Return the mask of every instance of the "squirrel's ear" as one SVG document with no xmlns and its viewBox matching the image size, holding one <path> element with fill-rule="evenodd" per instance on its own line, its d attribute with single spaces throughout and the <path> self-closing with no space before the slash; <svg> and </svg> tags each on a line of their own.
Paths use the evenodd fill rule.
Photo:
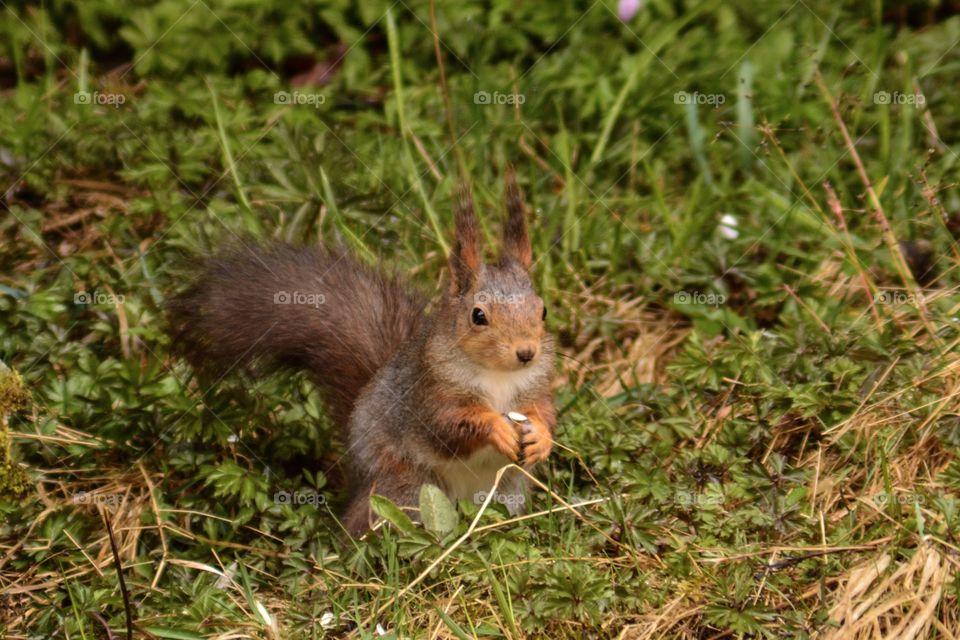
<svg viewBox="0 0 960 640">
<path fill-rule="evenodd" d="M 480 233 L 477 219 L 475 215 L 472 198 L 468 187 L 465 183 L 461 183 L 458 189 L 457 203 L 455 213 L 455 238 L 452 252 L 450 257 L 451 287 L 458 294 L 468 290 L 475 280 L 481 265 Z"/>
<path fill-rule="evenodd" d="M 532 250 L 525 218 L 523 196 L 516 182 L 516 177 L 512 166 L 508 166 L 505 175 L 505 194 L 507 213 L 507 218 L 504 229 L 501 260 L 514 260 L 528 270 L 532 263 Z"/>
</svg>

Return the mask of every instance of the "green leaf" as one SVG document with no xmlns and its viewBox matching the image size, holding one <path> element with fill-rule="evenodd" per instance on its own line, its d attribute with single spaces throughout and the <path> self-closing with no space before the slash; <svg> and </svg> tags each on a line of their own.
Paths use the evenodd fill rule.
<svg viewBox="0 0 960 640">
<path fill-rule="evenodd" d="M 432 484 L 425 484 L 421 486 L 419 503 L 422 521 L 426 529 L 437 534 L 444 535 L 454 529 L 458 522 L 458 515 L 452 503 L 439 487 Z"/>
<path fill-rule="evenodd" d="M 416 526 L 410 518 L 403 511 L 387 498 L 378 495 L 370 496 L 370 504 L 376 514 L 380 517 L 389 522 L 408 535 L 414 535 L 418 532 Z"/>
</svg>

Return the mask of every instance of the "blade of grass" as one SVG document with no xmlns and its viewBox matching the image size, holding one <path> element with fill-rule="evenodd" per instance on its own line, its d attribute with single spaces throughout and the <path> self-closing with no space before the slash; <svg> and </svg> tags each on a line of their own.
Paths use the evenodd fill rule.
<svg viewBox="0 0 960 640">
<path fill-rule="evenodd" d="M 65 580 L 65 585 L 70 596 L 69 598 L 73 615 L 77 622 L 82 640 L 87 640 L 87 637 L 84 624 L 76 603 L 77 598 L 73 594 L 73 587 L 69 580 Z"/>
<path fill-rule="evenodd" d="M 651 189 L 653 193 L 655 208 L 663 220 L 672 239 L 672 246 L 671 251 L 674 256 L 679 252 L 683 241 L 681 230 L 670 209 L 666 202 L 659 177 L 649 159 L 644 158 L 643 163 L 644 169 Z"/>
<path fill-rule="evenodd" d="M 577 188 L 579 180 L 576 176 L 572 166 L 573 154 L 569 133 L 565 127 L 561 116 L 559 122 L 560 131 L 557 136 L 558 150 L 558 155 L 562 160 L 564 167 L 564 180 L 566 188 L 566 194 L 567 204 L 563 219 L 563 224 L 561 230 L 562 237 L 561 248 L 563 260 L 568 263 L 571 261 L 571 255 L 580 244 L 580 218 L 577 214 L 578 203 Z"/>
<path fill-rule="evenodd" d="M 263 232 L 262 226 L 253 209 L 247 197 L 239 176 L 227 133 L 223 121 L 216 92 L 212 82 L 208 78 L 207 83 L 213 105 L 215 119 L 227 170 L 230 174 L 236 188 L 238 197 L 244 209 L 244 217 L 247 222 L 249 231 L 258 234 Z"/>
<path fill-rule="evenodd" d="M 741 67 L 737 85 L 737 97 L 738 141 L 740 145 L 740 152 L 741 164 L 744 170 L 749 170 L 753 160 L 753 149 L 755 142 L 755 128 L 753 114 L 753 90 L 752 86 L 753 78 L 753 69 L 750 61 L 745 61 Z"/>
<path fill-rule="evenodd" d="M 248 573 L 246 567 L 243 563 L 239 563 L 239 572 L 242 584 L 244 595 L 248 606 L 258 623 L 260 623 L 267 632 L 268 637 L 273 637 L 273 632 L 275 628 L 275 624 L 266 608 L 256 599 L 253 593 L 252 583 Z"/>
<path fill-rule="evenodd" d="M 460 640 L 471 640 L 474 636 L 469 635 L 446 613 L 437 607 L 434 607 L 442 621 L 453 634 Z"/>
<path fill-rule="evenodd" d="M 206 640 L 207 636 L 203 636 L 191 632 L 174 629 L 170 629 L 161 627 L 140 627 L 142 630 L 160 638 L 171 640 Z"/>
<path fill-rule="evenodd" d="M 433 230 L 435 240 L 445 254 L 449 253 L 449 247 L 435 211 L 428 197 L 416 168 L 410 144 L 410 130 L 406 119 L 404 89 L 400 64 L 399 38 L 392 9 L 387 9 L 386 16 L 388 45 L 391 63 L 394 92 L 396 97 L 397 113 L 405 151 L 404 155 L 405 165 L 408 171 L 412 185 L 422 201 L 429 223 Z"/>
<path fill-rule="evenodd" d="M 345 224 L 339 210 L 333 190 L 328 177 L 324 169 L 320 167 L 320 174 L 324 201 L 337 229 L 346 239 L 349 245 L 356 251 L 363 254 L 366 259 L 372 262 L 376 261 L 377 257 L 373 251 L 350 229 L 349 225 Z"/>
<path fill-rule="evenodd" d="M 512 601 L 509 596 L 509 586 L 505 580 L 498 580 L 494 575 L 488 563 L 486 567 L 486 572 L 490 586 L 498 605 L 499 612 L 505 617 L 507 625 L 509 629 L 511 638 L 520 638 L 523 637 L 517 627 Z M 506 588 L 506 592 L 501 588 L 501 584 Z"/>
<path fill-rule="evenodd" d="M 712 187 L 714 183 L 704 148 L 704 140 L 706 136 L 700 125 L 698 117 L 697 106 L 694 100 L 687 100 L 685 105 L 686 115 L 686 122 L 688 134 L 688 141 L 694 158 L 701 171 L 702 176 L 708 185 Z"/>
<path fill-rule="evenodd" d="M 77 82 L 78 92 L 88 92 L 89 82 L 88 74 L 89 70 L 89 54 L 87 49 L 83 48 L 80 54 L 78 79 Z"/>
</svg>

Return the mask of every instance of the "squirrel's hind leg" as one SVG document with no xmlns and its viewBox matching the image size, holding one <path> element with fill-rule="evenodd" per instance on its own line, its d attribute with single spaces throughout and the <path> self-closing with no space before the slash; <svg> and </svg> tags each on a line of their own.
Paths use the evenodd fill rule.
<svg viewBox="0 0 960 640">
<path fill-rule="evenodd" d="M 390 466 L 389 472 L 382 474 L 372 482 L 368 482 L 361 489 L 354 492 L 342 520 L 343 525 L 352 536 L 359 537 L 375 525 L 378 519 L 370 505 L 370 495 L 380 495 L 389 499 L 400 508 L 415 522 L 420 522 L 419 503 L 420 487 L 425 483 L 434 482 L 429 473 L 407 464 L 396 463 Z"/>
</svg>

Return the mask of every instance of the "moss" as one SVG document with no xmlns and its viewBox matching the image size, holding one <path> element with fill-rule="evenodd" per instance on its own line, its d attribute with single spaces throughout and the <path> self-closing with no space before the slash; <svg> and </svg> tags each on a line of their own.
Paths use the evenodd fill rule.
<svg viewBox="0 0 960 640">
<path fill-rule="evenodd" d="M 27 405 L 31 399 L 19 374 L 0 362 L 0 498 L 10 497 L 15 498 L 21 496 L 28 490 L 29 484 L 25 471 L 12 459 L 11 450 L 11 441 L 8 424 L 8 415 L 12 412 Z"/>
</svg>

